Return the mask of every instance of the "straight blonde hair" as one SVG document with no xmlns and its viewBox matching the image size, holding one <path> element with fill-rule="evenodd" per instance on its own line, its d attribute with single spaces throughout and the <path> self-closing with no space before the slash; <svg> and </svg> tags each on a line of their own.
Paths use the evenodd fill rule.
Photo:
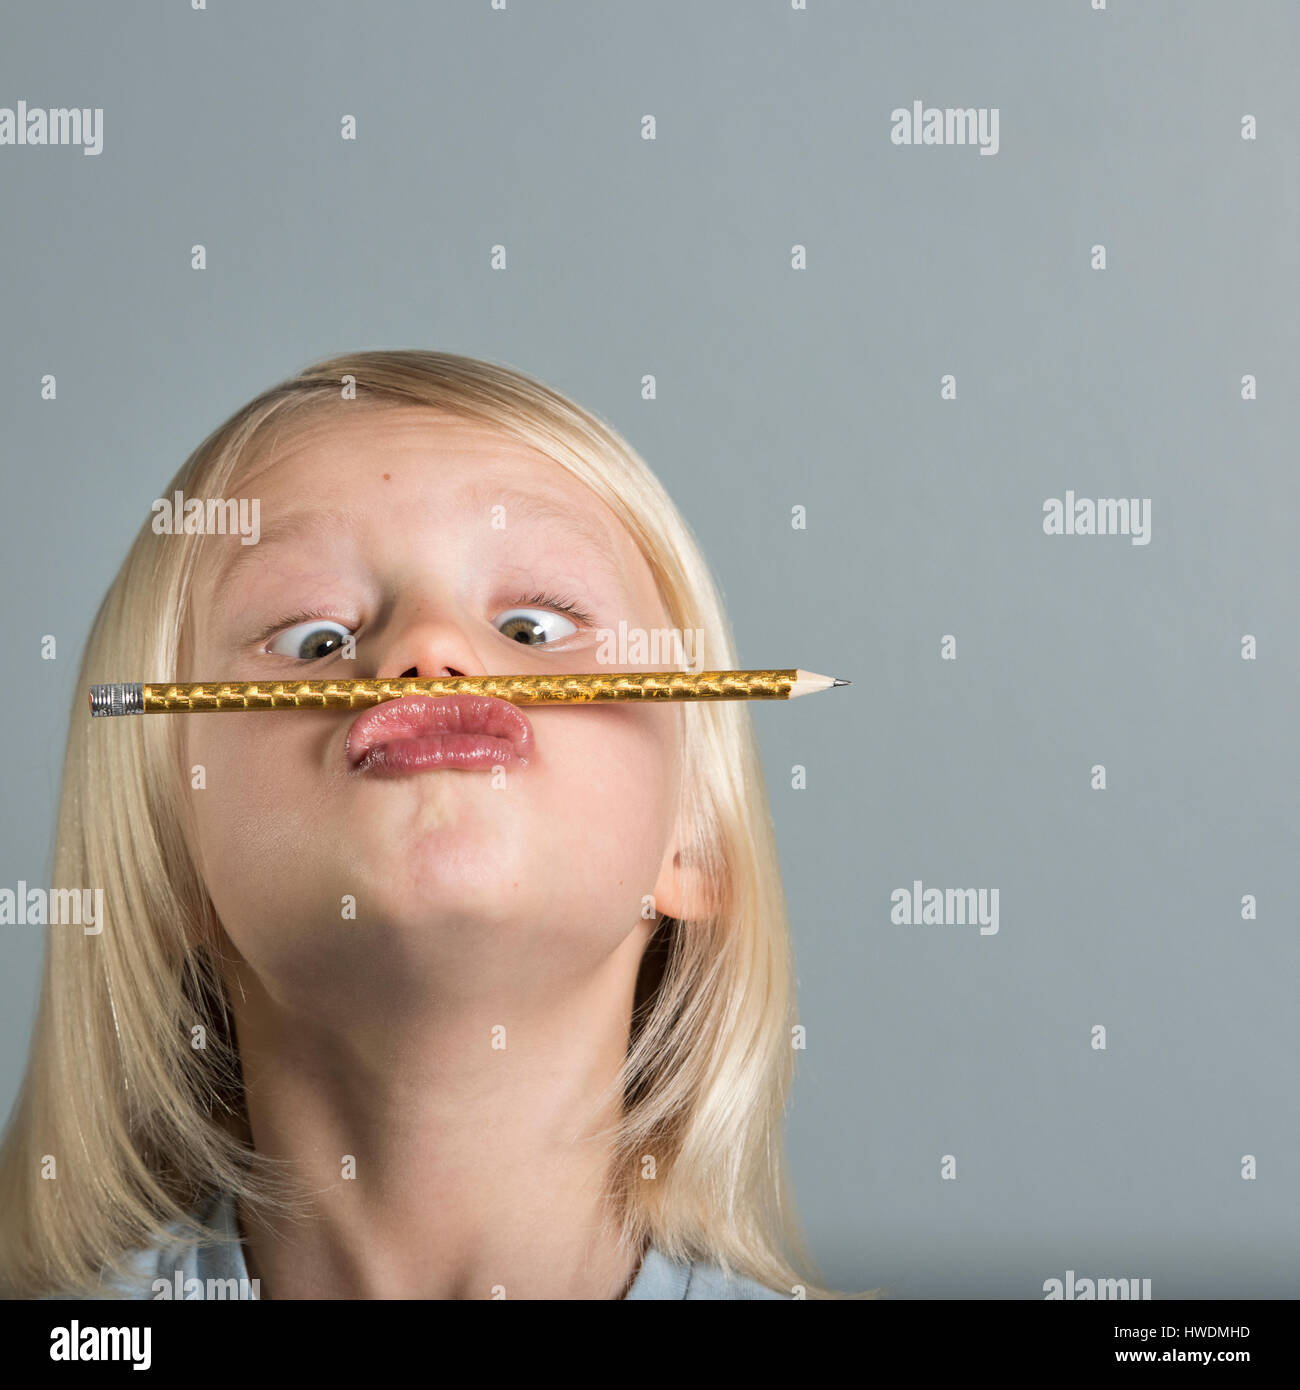
<svg viewBox="0 0 1300 1390">
<path fill-rule="evenodd" d="M 103 887 L 108 928 L 98 935 L 49 930 L 36 1021 L 22 1087 L 0 1149 L 0 1281 L 9 1297 L 64 1292 L 109 1294 L 135 1250 L 177 1239 L 219 1239 L 195 1214 L 209 1196 L 229 1192 L 254 1214 L 301 1210 L 292 1183 L 249 1143 L 237 1044 L 214 950 L 221 928 L 190 849 L 191 805 L 176 720 L 144 718 L 102 723 L 87 716 L 86 691 L 91 682 L 177 678 L 202 535 L 158 536 L 146 520 L 98 611 L 80 664 L 69 725 L 55 841 L 54 883 Z M 629 1243 L 654 1245 L 672 1260 L 703 1260 L 797 1297 L 842 1298 L 819 1283 L 793 1211 L 780 1130 L 793 1071 L 793 967 L 776 843 L 746 703 L 701 702 L 685 712 L 682 758 L 684 850 L 713 889 L 698 919 L 661 918 L 643 959 L 622 1085 L 624 1101 L 610 1184 Z M 735 667 L 734 642 L 717 589 L 692 533 L 645 462 L 613 429 L 557 392 L 508 367 L 444 353 L 396 350 L 353 353 L 324 360 L 256 397 L 203 440 L 165 490 L 200 498 L 222 497 L 240 472 L 272 456 L 277 438 L 298 426 L 329 422 L 329 411 L 430 407 L 493 428 L 540 451 L 582 481 L 618 515 L 648 560 L 674 627 L 703 630 L 713 669 Z M 654 1180 L 642 1176 L 647 1155 L 654 1157 Z"/>
</svg>

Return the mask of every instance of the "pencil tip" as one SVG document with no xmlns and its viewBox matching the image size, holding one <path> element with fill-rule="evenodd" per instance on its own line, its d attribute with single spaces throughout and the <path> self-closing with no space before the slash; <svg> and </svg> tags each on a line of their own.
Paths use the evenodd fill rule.
<svg viewBox="0 0 1300 1390">
<path fill-rule="evenodd" d="M 833 678 L 833 686 L 846 686 L 851 684 L 851 681 L 837 678 Z"/>
</svg>

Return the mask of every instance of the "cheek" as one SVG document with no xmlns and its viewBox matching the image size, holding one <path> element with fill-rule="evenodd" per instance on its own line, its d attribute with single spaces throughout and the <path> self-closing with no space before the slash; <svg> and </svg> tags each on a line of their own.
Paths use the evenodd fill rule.
<svg viewBox="0 0 1300 1390">
<path fill-rule="evenodd" d="M 306 874 L 317 860 L 316 838 L 323 796 L 319 743 L 327 731 L 308 727 L 295 713 L 216 713 L 193 716 L 186 744 L 186 773 L 192 785 L 194 767 L 201 767 L 204 787 L 191 791 L 200 868 L 219 915 L 229 928 L 262 914 L 258 904 L 268 904 L 296 873 Z"/>
<path fill-rule="evenodd" d="M 621 894 L 631 893 L 636 900 L 652 891 L 677 808 L 677 767 L 676 710 L 666 708 L 603 707 L 548 711 L 535 720 L 538 743 L 545 746 L 545 766 L 538 769 L 537 800 L 545 829 L 540 839 L 565 857 L 570 868 L 598 884 L 617 886 L 622 879 Z"/>
</svg>

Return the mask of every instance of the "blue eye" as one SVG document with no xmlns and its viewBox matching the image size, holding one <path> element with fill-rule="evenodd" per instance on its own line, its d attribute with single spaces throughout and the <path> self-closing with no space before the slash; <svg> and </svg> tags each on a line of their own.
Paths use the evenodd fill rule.
<svg viewBox="0 0 1300 1390">
<path fill-rule="evenodd" d="M 345 640 L 353 633 L 343 625 L 327 619 L 314 618 L 297 625 L 280 634 L 270 646 L 270 652 L 304 660 L 317 660 L 341 648 Z"/>
<path fill-rule="evenodd" d="M 518 608 L 509 610 L 498 617 L 497 622 L 503 635 L 524 644 L 537 646 L 550 644 L 577 631 L 577 626 L 567 618 L 558 613 L 532 608 Z M 554 631 L 552 624 L 563 624 L 566 630 Z"/>
</svg>

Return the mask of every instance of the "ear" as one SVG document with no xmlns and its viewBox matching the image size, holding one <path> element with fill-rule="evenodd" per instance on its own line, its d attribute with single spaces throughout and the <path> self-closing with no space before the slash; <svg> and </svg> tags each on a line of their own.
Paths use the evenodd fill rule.
<svg viewBox="0 0 1300 1390">
<path fill-rule="evenodd" d="M 671 836 L 663 857 L 654 889 L 655 911 L 678 919 L 688 918 L 703 919 L 712 912 L 710 886 L 706 881 L 697 857 L 684 847 L 685 842 L 678 825 Z"/>
</svg>

